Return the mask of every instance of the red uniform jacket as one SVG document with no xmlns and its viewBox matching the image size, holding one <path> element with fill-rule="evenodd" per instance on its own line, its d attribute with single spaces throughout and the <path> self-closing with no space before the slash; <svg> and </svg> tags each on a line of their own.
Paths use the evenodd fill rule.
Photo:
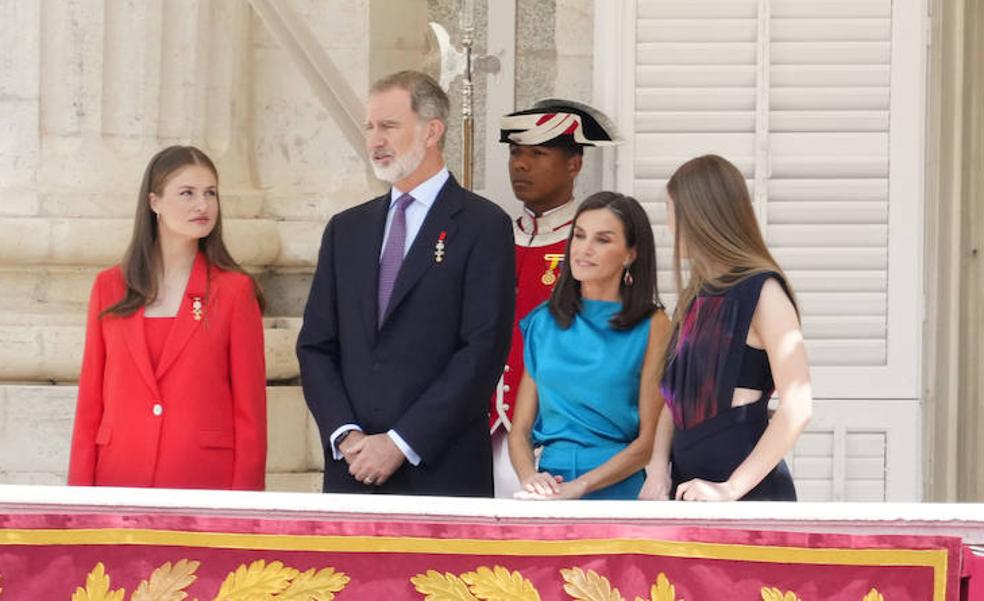
<svg viewBox="0 0 984 601">
<path fill-rule="evenodd" d="M 261 314 L 252 283 L 248 276 L 208 266 L 203 254 L 197 254 L 185 293 L 156 370 L 152 369 L 144 333 L 144 309 L 125 317 L 99 314 L 124 296 L 125 286 L 119 265 L 98 274 L 90 298 L 85 346 L 67 482 L 72 485 L 89 485 L 262 490 L 264 485 L 267 434 L 264 348 Z"/>
<path fill-rule="evenodd" d="M 490 413 L 490 430 L 493 434 L 500 426 L 509 430 L 515 405 L 515 399 L 524 369 L 523 360 L 523 341 L 518 324 L 531 310 L 548 299 L 559 275 L 576 207 L 576 202 L 572 201 L 538 217 L 526 212 L 514 222 L 516 261 L 516 308 L 510 350 L 500 383 L 492 399 Z"/>
</svg>

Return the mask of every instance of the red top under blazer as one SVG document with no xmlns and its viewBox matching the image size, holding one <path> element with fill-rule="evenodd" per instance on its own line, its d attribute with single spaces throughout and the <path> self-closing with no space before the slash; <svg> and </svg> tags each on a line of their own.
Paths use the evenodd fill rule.
<svg viewBox="0 0 984 601">
<path fill-rule="evenodd" d="M 122 298 L 126 289 L 119 265 L 98 274 L 89 303 L 87 329 L 68 477 L 69 485 L 84 485 L 263 490 L 267 444 L 265 370 L 262 320 L 252 281 L 243 274 L 209 267 L 202 253 L 197 254 L 184 296 L 156 370 L 152 369 L 145 337 L 143 308 L 126 317 L 99 314 Z M 196 320 L 193 305 L 196 297 L 202 301 L 201 320 Z"/>
</svg>

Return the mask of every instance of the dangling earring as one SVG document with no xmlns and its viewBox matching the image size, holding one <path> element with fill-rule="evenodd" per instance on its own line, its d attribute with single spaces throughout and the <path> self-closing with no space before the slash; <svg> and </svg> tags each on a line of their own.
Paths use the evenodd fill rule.
<svg viewBox="0 0 984 601">
<path fill-rule="evenodd" d="M 161 217 L 161 216 L 159 212 L 155 211 L 156 220 L 159 224 Z"/>
<path fill-rule="evenodd" d="M 624 267 L 623 284 L 627 287 L 632 287 L 634 283 L 634 279 L 632 275 L 630 270 L 631 264 L 626 264 Z"/>
</svg>

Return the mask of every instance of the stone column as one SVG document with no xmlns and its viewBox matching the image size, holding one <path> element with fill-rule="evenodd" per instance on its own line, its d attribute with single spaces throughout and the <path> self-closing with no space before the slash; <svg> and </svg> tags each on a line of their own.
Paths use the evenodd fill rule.
<svg viewBox="0 0 984 601">
<path fill-rule="evenodd" d="M 271 303 L 266 331 L 270 411 L 270 488 L 319 489 L 321 448 L 299 390 L 293 347 L 322 229 L 328 216 L 369 196 L 364 166 L 352 144 L 339 142 L 336 126 L 320 107 L 287 55 L 270 40 L 248 3 L 241 0 L 0 0 L 0 165 L 0 482 L 63 483 L 84 334 L 85 307 L 94 273 L 119 261 L 129 237 L 140 179 L 149 157 L 168 144 L 195 144 L 211 156 L 219 168 L 227 244 L 239 262 L 260 275 Z M 369 21 L 366 2 L 297 0 L 288 5 L 300 9 L 361 90 L 367 86 Z"/>
<path fill-rule="evenodd" d="M 924 439 L 926 455 L 924 498 L 931 501 L 984 501 L 984 468 L 979 460 L 982 452 L 984 379 L 980 368 L 984 322 L 984 227 L 984 177 L 980 166 L 984 163 L 984 73 L 979 57 L 984 49 L 984 9 L 976 2 L 934 0 L 932 4 L 933 26 L 928 94 L 926 250 L 925 390 L 926 397 Z"/>
</svg>

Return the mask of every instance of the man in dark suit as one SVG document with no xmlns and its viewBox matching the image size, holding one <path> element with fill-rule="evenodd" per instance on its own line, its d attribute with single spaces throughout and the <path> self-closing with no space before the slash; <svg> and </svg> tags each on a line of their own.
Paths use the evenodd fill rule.
<svg viewBox="0 0 984 601">
<path fill-rule="evenodd" d="M 305 399 L 319 427 L 325 451 L 324 491 L 493 496 L 487 404 L 503 366 L 509 343 L 514 305 L 514 257 L 511 220 L 497 205 L 460 187 L 444 166 L 442 145 L 449 105 L 448 98 L 432 78 L 420 73 L 405 70 L 374 83 L 367 106 L 366 141 L 373 168 L 378 178 L 393 184 L 390 193 L 333 216 L 326 228 L 297 346 Z"/>
</svg>

